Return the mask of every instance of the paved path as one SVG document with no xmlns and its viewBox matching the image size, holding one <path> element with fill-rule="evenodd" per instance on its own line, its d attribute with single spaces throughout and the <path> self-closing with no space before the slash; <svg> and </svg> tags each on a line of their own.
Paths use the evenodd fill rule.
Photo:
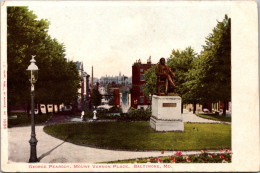
<svg viewBox="0 0 260 173">
<path fill-rule="evenodd" d="M 187 111 L 189 110 L 184 109 L 182 116 L 183 120 L 183 122 L 187 122 L 198 123 L 210 123 L 225 124 L 232 124 L 228 122 L 216 121 L 202 118 L 197 116 L 191 112 Z"/>
<path fill-rule="evenodd" d="M 38 141 L 37 148 L 37 155 L 41 163 L 91 163 L 100 162 L 121 160 L 128 159 L 140 158 L 154 156 L 152 157 L 161 156 L 165 156 L 172 155 L 176 152 L 170 151 L 165 151 L 162 155 L 161 151 L 138 152 L 126 151 L 118 151 L 102 149 L 98 149 L 94 148 L 81 146 L 66 142 L 59 139 L 53 137 L 47 134 L 43 130 L 43 125 L 39 126 L 36 126 L 36 137 Z M 27 126 L 25 127 L 17 127 L 8 129 L 8 154 L 10 162 L 28 162 L 30 151 L 30 147 L 29 143 L 31 127 Z M 188 112 L 184 112 L 183 117 L 184 122 L 211 122 L 211 120 L 204 121 L 202 118 L 198 118 L 194 115 Z M 57 117 L 50 122 L 57 123 L 67 121 L 67 116 L 62 117 Z M 199 151 L 187 151 L 182 154 L 196 154 L 201 152 Z"/>
</svg>

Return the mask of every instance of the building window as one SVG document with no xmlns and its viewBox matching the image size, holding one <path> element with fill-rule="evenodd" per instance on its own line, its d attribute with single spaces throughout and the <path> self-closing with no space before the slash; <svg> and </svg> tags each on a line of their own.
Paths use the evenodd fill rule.
<svg viewBox="0 0 260 173">
<path fill-rule="evenodd" d="M 144 96 L 141 96 L 140 99 L 140 104 L 144 104 Z"/>
<path fill-rule="evenodd" d="M 51 108 L 53 107 L 49 105 L 48 107 Z"/>
<path fill-rule="evenodd" d="M 141 85 L 140 88 L 140 93 L 144 92 L 143 91 L 143 85 Z"/>
<path fill-rule="evenodd" d="M 140 81 L 144 81 L 144 74 L 143 74 L 141 75 L 140 76 Z"/>
<path fill-rule="evenodd" d="M 142 68 L 141 67 L 140 72 L 144 72 L 144 69 Z"/>
</svg>

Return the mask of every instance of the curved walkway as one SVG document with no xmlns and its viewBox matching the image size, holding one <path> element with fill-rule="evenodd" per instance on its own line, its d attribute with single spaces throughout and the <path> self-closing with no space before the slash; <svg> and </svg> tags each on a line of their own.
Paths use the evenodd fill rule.
<svg viewBox="0 0 260 173">
<path fill-rule="evenodd" d="M 199 123 L 207 123 L 222 124 L 232 124 L 229 122 L 217 121 L 213 120 L 205 119 L 197 116 L 191 112 L 187 111 L 189 110 L 184 109 L 183 112 L 182 116 L 183 120 L 183 122 Z"/>
<path fill-rule="evenodd" d="M 111 161 L 140 158 L 148 157 L 152 157 L 174 155 L 175 151 L 166 151 L 162 153 L 161 151 L 150 151 L 146 152 L 138 151 L 140 152 L 130 151 L 120 151 L 101 149 L 94 148 L 76 145 L 53 137 L 47 134 L 43 130 L 44 125 L 39 125 L 41 126 L 36 126 L 36 137 L 38 141 L 37 148 L 37 155 L 41 163 L 91 163 Z M 10 162 L 24 162 L 28 163 L 30 152 L 30 147 L 29 142 L 31 129 L 30 125 L 25 127 L 17 127 L 8 129 L 8 158 Z M 200 118 L 195 115 L 188 112 L 184 112 L 183 117 L 183 122 L 191 122 L 212 123 L 212 120 L 207 120 Z M 53 118 L 53 120 L 46 124 L 53 123 L 59 123 L 69 121 L 68 116 L 62 117 L 57 117 L 55 122 Z M 182 154 L 197 154 L 202 153 L 199 151 L 186 151 Z M 211 151 L 215 153 L 221 151 Z"/>
</svg>

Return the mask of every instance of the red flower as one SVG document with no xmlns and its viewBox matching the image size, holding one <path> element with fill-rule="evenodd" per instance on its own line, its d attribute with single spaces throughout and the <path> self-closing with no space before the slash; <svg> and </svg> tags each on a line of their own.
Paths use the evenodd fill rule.
<svg viewBox="0 0 260 173">
<path fill-rule="evenodd" d="M 161 162 L 162 160 L 160 158 L 156 158 L 156 161 Z"/>
<path fill-rule="evenodd" d="M 174 159 L 170 162 L 175 163 L 177 161 Z"/>
<path fill-rule="evenodd" d="M 225 158 L 224 155 L 220 155 L 220 158 L 224 159 Z"/>
<path fill-rule="evenodd" d="M 223 149 L 218 150 L 221 151 L 223 151 Z"/>
<path fill-rule="evenodd" d="M 207 155 L 212 158 L 214 156 L 211 154 Z"/>
<path fill-rule="evenodd" d="M 202 153 L 206 152 L 204 151 L 206 150 L 201 150 Z"/>
<path fill-rule="evenodd" d="M 187 158 L 186 160 L 187 162 L 191 162 L 190 158 Z"/>
<path fill-rule="evenodd" d="M 177 156 L 181 156 L 182 154 L 182 152 L 176 152 L 175 155 Z"/>
<path fill-rule="evenodd" d="M 224 150 L 227 152 L 230 150 L 228 149 Z"/>
<path fill-rule="evenodd" d="M 171 159 L 174 160 L 176 158 L 173 156 L 171 156 Z"/>
</svg>

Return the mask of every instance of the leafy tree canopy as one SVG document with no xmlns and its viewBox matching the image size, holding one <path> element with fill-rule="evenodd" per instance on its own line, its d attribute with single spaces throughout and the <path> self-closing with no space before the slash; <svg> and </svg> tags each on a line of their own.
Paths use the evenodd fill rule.
<svg viewBox="0 0 260 173">
<path fill-rule="evenodd" d="M 156 66 L 151 67 L 153 68 L 148 69 L 145 73 L 145 82 L 143 90 L 144 95 L 148 98 L 156 92 L 156 84 L 157 78 L 155 72 L 155 70 Z"/>
<path fill-rule="evenodd" d="M 65 49 L 64 45 L 59 43 L 56 39 L 52 39 L 48 34 L 49 22 L 43 19 L 37 20 L 37 16 L 31 11 L 29 11 L 28 7 L 7 7 L 7 42 L 8 84 L 8 104 L 11 105 L 30 103 L 30 83 L 26 74 L 26 70 L 30 63 L 31 55 L 35 55 L 36 63 L 39 68 L 39 77 L 36 86 L 35 94 L 36 96 L 36 103 L 53 104 L 72 103 L 77 99 L 79 83 L 80 80 L 76 65 L 72 62 L 67 62 L 65 58 Z"/>
</svg>

